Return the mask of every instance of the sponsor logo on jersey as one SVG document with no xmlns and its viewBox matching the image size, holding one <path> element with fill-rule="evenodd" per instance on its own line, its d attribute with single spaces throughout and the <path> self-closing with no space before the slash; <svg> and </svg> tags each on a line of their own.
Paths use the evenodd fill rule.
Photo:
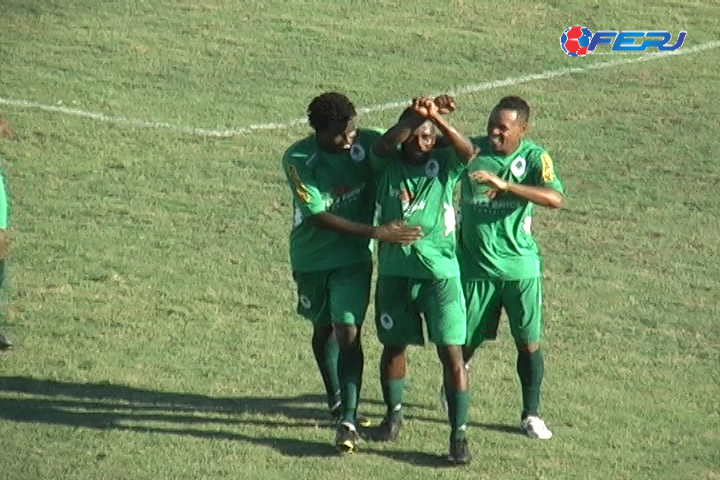
<svg viewBox="0 0 720 480">
<path fill-rule="evenodd" d="M 500 210 L 505 210 L 510 211 L 522 208 L 527 205 L 527 201 L 511 200 L 490 200 L 483 196 L 474 199 L 471 203 L 472 208 L 477 211 L 486 213 L 491 212 L 497 212 Z"/>
<path fill-rule="evenodd" d="M 366 186 L 365 182 L 359 186 L 355 188 L 353 188 L 346 186 L 339 186 L 332 190 L 332 197 L 325 200 L 325 205 L 328 209 L 332 208 L 335 209 L 359 199 Z"/>
<path fill-rule="evenodd" d="M 546 151 L 541 155 L 542 169 L 542 182 L 552 182 L 555 178 L 553 162 L 550 156 Z"/>
<path fill-rule="evenodd" d="M 425 210 L 426 202 L 422 200 L 414 204 L 415 199 L 414 194 L 406 189 L 401 188 L 397 189 L 389 186 L 389 196 L 392 198 L 397 198 L 400 200 L 404 217 L 407 218 L 413 213 L 419 210 Z"/>
<path fill-rule="evenodd" d="M 287 167 L 288 175 L 297 195 L 301 202 L 306 203 L 309 201 L 309 194 L 306 185 L 302 181 L 295 165 L 288 165 Z"/>
</svg>

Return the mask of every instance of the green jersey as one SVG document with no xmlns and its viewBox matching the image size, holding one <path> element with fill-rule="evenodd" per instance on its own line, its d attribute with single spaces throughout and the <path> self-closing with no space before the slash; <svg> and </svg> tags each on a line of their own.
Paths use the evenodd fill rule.
<svg viewBox="0 0 720 480">
<path fill-rule="evenodd" d="M 9 206 L 8 199 L 6 194 L 5 181 L 3 172 L 0 169 L 0 229 L 7 229 L 8 225 L 9 213 Z"/>
<path fill-rule="evenodd" d="M 421 279 L 445 279 L 459 276 L 459 268 L 456 255 L 455 214 L 453 207 L 453 191 L 466 167 L 453 148 L 439 148 L 432 151 L 427 161 L 419 166 L 402 161 L 400 149 L 388 159 L 378 159 L 371 151 L 371 160 L 378 174 L 376 203 L 376 222 L 381 225 L 396 220 L 403 220 L 410 226 L 420 226 L 424 235 L 421 239 L 408 246 L 380 242 L 378 257 L 380 275 Z"/>
<path fill-rule="evenodd" d="M 539 277 L 541 271 L 539 250 L 531 232 L 532 218 L 536 204 L 508 193 L 501 193 L 491 200 L 487 195 L 491 187 L 475 182 L 465 175 L 462 180 L 459 257 L 464 280 L 483 280 L 488 279 L 517 280 Z M 524 185 L 549 187 L 563 194 L 563 183 L 556 175 L 551 157 L 543 148 L 529 140 L 523 140 L 515 152 L 507 156 L 493 154 L 485 136 L 471 140 L 480 149 L 480 153 L 469 165 L 468 174 L 480 170 L 485 170 L 505 180 Z"/>
<path fill-rule="evenodd" d="M 316 138 L 312 135 L 293 144 L 285 153 L 282 161 L 288 184 L 293 194 L 293 225 L 290 235 L 290 255 L 292 270 L 298 272 L 316 272 L 371 261 L 370 239 L 342 234 L 314 227 L 307 218 L 325 211 L 352 221 L 367 224 L 372 224 L 374 201 L 373 174 L 368 157 L 371 146 L 382 135 L 372 130 L 359 129 L 356 140 L 349 151 L 341 154 L 328 154 L 318 148 Z"/>
</svg>

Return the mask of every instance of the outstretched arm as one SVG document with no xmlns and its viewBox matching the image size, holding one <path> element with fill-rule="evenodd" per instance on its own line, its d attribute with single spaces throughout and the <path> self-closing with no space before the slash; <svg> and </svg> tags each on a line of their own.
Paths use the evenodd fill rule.
<svg viewBox="0 0 720 480">
<path fill-rule="evenodd" d="M 328 212 L 323 212 L 308 218 L 314 227 L 333 231 L 338 233 L 351 235 L 374 239 L 382 242 L 402 244 L 405 245 L 410 244 L 419 239 L 422 235 L 422 231 L 420 227 L 408 227 L 402 222 L 398 221 L 375 227 L 376 226 L 354 222 Z"/>
<path fill-rule="evenodd" d="M 293 195 L 297 218 L 296 222 L 308 221 L 314 227 L 332 231 L 337 233 L 375 239 L 389 243 L 409 244 L 421 237 L 421 230 L 415 227 L 411 228 L 399 223 L 388 224 L 377 227 L 370 225 L 351 221 L 327 211 L 324 199 L 316 183 L 312 171 L 307 167 L 304 156 L 300 155 L 294 157 L 290 155 L 284 158 L 284 168 L 289 186 Z"/>
</svg>

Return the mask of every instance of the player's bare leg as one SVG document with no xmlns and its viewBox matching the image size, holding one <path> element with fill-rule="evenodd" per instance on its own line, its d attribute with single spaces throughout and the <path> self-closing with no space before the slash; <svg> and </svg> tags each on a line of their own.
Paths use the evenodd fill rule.
<svg viewBox="0 0 720 480">
<path fill-rule="evenodd" d="M 382 423 L 373 431 L 372 438 L 378 441 L 395 441 L 398 437 L 403 418 L 402 401 L 406 372 L 406 346 L 386 346 L 383 350 L 380 363 L 380 372 L 383 397 L 387 410 Z"/>
<path fill-rule="evenodd" d="M 466 346 L 462 346 L 462 351 L 463 361 L 466 372 L 469 376 L 469 369 L 470 361 L 476 350 Z M 439 396 L 441 405 L 446 412 L 448 407 L 444 375 L 443 376 L 443 380 L 440 388 L 440 392 Z"/>
<path fill-rule="evenodd" d="M 330 413 L 334 420 L 338 421 L 341 414 L 341 407 L 340 388 L 338 374 L 338 369 L 339 351 L 338 344 L 333 334 L 333 329 L 331 325 L 325 326 L 315 326 L 313 331 L 312 342 L 312 350 L 326 390 L 326 395 L 328 406 Z"/>
<path fill-rule="evenodd" d="M 448 409 L 448 418 L 451 429 L 448 460 L 453 464 L 468 464 L 471 460 L 466 438 L 466 433 L 469 403 L 468 378 L 461 346 L 438 346 L 437 351 L 443 366 L 443 377 Z"/>
<path fill-rule="evenodd" d="M 356 429 L 358 404 L 361 389 L 364 359 L 361 341 L 361 328 L 355 325 L 335 324 L 335 335 L 340 349 L 338 368 L 341 392 L 341 415 L 336 438 L 336 447 L 340 453 L 354 453 L 357 449 L 357 445 L 359 437 Z"/>
<path fill-rule="evenodd" d="M 520 379 L 522 394 L 523 409 L 521 417 L 521 428 L 530 438 L 548 439 L 552 437 L 552 433 L 547 427 L 544 421 L 539 415 L 540 394 L 544 370 L 544 362 L 539 342 L 525 345 L 518 344 L 517 372 Z"/>
</svg>

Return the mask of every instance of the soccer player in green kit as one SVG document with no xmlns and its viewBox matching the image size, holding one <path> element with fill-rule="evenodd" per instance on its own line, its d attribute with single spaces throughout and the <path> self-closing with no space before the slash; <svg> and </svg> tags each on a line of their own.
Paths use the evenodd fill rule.
<svg viewBox="0 0 720 480">
<path fill-rule="evenodd" d="M 379 274 L 376 291 L 376 321 L 379 340 L 384 346 L 380 366 L 383 395 L 387 410 L 385 417 L 372 436 L 379 441 L 395 441 L 402 423 L 402 399 L 405 376 L 407 345 L 424 345 L 422 319 L 426 323 L 430 339 L 436 346 L 443 368 L 449 407 L 450 436 L 449 461 L 455 464 L 468 464 L 471 458 L 465 436 L 468 405 L 468 387 L 462 352 L 466 337 L 466 317 L 456 251 L 453 191 L 474 152 L 473 144 L 444 119 L 434 101 L 424 98 L 415 100 L 412 107 L 405 111 L 398 122 L 371 149 L 371 159 L 379 177 L 377 185 L 377 222 L 404 221 L 409 225 L 422 227 L 423 237 L 410 245 L 394 245 L 380 241 L 378 257 Z M 435 148 L 438 128 L 449 144 L 450 148 Z"/>
<path fill-rule="evenodd" d="M 1 170 L 0 172 L 0 287 L 2 287 L 5 277 L 5 264 L 8 248 L 7 230 L 9 211 L 4 178 Z M 13 345 L 1 332 L 0 334 L 0 351 L 5 351 L 11 349 Z"/>
<path fill-rule="evenodd" d="M 293 227 L 290 234 L 290 258 L 298 295 L 297 312 L 313 323 L 312 349 L 324 383 L 331 415 L 339 423 L 335 443 L 340 453 L 353 453 L 357 447 L 358 436 L 355 424 L 364 363 L 360 335 L 361 327 L 369 302 L 372 269 L 370 239 L 407 245 L 420 237 L 420 229 L 407 227 L 398 222 L 373 227 L 374 182 L 369 160 L 369 149 L 380 136 L 376 131 L 355 128 L 356 109 L 348 97 L 336 92 L 327 92 L 313 99 L 308 108 L 308 120 L 315 133 L 295 143 L 285 152 L 282 163 L 293 198 Z"/>
<path fill-rule="evenodd" d="M 530 109 L 526 101 L 517 96 L 502 98 L 492 111 L 487 124 L 487 135 L 473 140 L 479 151 L 462 180 L 460 237 L 458 251 L 468 314 L 468 341 L 465 351 L 466 364 L 483 341 L 496 338 L 501 309 L 505 309 L 518 353 L 517 367 L 522 393 L 521 429 L 531 438 L 550 439 L 552 434 L 538 413 L 544 365 L 540 342 L 542 330 L 542 296 L 541 261 L 539 251 L 531 232 L 532 216 L 536 205 L 552 208 L 563 207 L 563 186 L 556 174 L 551 158 L 545 149 L 524 137 L 528 127 Z"/>
</svg>

